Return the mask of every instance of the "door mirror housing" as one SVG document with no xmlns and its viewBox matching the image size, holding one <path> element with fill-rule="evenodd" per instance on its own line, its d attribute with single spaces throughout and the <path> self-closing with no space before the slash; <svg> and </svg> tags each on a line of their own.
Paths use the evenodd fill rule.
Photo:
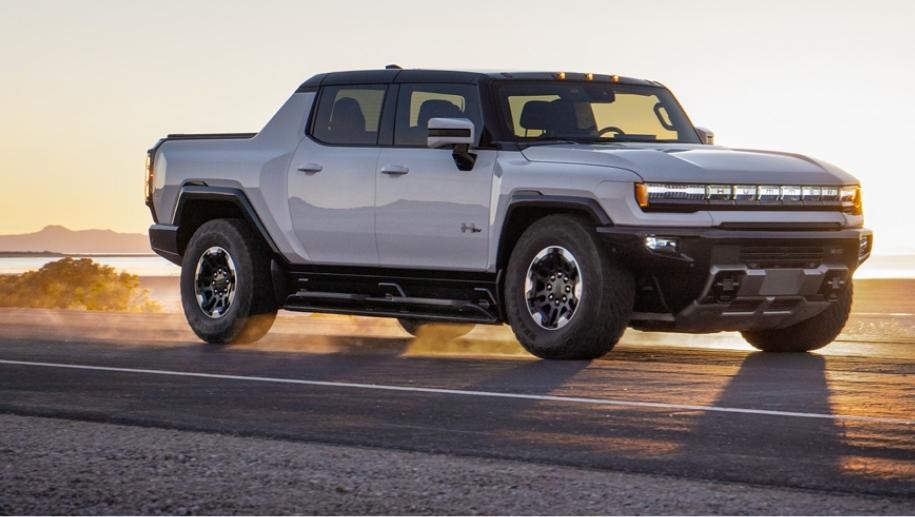
<svg viewBox="0 0 915 517">
<path fill-rule="evenodd" d="M 453 145 L 473 145 L 475 134 L 475 127 L 471 120 L 464 118 L 431 118 L 428 123 L 427 146 L 431 148 L 438 148 Z"/>
<path fill-rule="evenodd" d="M 700 139 L 701 143 L 709 145 L 714 145 L 714 139 L 715 137 L 714 132 L 709 129 L 701 127 L 694 127 Z"/>
<path fill-rule="evenodd" d="M 452 156 L 459 170 L 466 171 L 472 170 L 477 156 L 469 151 L 470 146 L 475 143 L 475 126 L 471 120 L 464 118 L 431 118 L 428 123 L 427 147 L 432 148 L 453 147 Z"/>
</svg>

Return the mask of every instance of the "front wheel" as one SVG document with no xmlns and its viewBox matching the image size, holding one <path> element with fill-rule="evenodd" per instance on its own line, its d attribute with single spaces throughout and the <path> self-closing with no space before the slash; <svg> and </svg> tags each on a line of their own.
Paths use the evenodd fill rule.
<svg viewBox="0 0 915 517">
<path fill-rule="evenodd" d="M 197 336 L 210 344 L 248 343 L 258 340 L 268 332 L 273 323 L 278 309 L 273 293 L 265 251 L 261 242 L 244 221 L 237 219 L 215 219 L 200 226 L 190 239 L 182 261 L 180 284 L 182 304 L 187 321 Z"/>
<path fill-rule="evenodd" d="M 611 257 L 587 220 L 569 215 L 551 215 L 538 220 L 523 233 L 514 247 L 506 269 L 505 294 L 508 321 L 521 345 L 532 354 L 545 359 L 592 359 L 602 356 L 615 346 L 628 325 L 634 305 L 635 288 L 632 274 Z"/>
<path fill-rule="evenodd" d="M 765 352 L 792 353 L 802 353 L 822 348 L 834 341 L 844 328 L 851 310 L 853 295 L 853 286 L 850 281 L 848 286 L 836 301 L 831 304 L 826 310 L 811 318 L 784 328 L 755 331 L 745 331 L 741 333 L 746 341 L 754 347 Z"/>
</svg>

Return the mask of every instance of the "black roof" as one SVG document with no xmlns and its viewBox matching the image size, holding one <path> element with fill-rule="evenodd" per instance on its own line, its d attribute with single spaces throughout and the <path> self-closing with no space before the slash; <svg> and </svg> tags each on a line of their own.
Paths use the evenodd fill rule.
<svg viewBox="0 0 915 517">
<path fill-rule="evenodd" d="M 564 74 L 562 79 L 571 80 L 590 80 L 597 82 L 614 82 L 624 84 L 661 85 L 653 81 L 603 74 L 590 74 L 570 72 L 496 72 L 408 69 L 379 69 L 377 70 L 345 71 L 319 74 L 310 78 L 299 87 L 298 92 L 315 90 L 318 86 L 329 85 L 376 84 L 383 83 L 465 83 L 474 84 L 490 80 L 561 80 L 560 74 Z"/>
</svg>

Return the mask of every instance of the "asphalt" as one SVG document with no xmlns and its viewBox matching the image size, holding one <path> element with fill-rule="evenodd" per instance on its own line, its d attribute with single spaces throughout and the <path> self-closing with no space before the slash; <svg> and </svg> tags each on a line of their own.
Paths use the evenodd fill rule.
<svg viewBox="0 0 915 517">
<path fill-rule="evenodd" d="M 827 494 L 861 494 L 912 503 L 908 514 L 915 511 L 915 344 L 897 339 L 867 340 L 850 337 L 816 355 L 768 355 L 751 351 L 732 337 L 678 337 L 632 333 L 607 357 L 593 362 L 546 362 L 522 354 L 504 329 L 481 329 L 454 343 L 444 344 L 434 338 L 408 339 L 386 320 L 284 316 L 264 342 L 240 347 L 212 347 L 194 341 L 177 315 L 107 315 L 58 311 L 0 311 L 0 413 L 47 417 L 304 442 L 504 460 L 602 471 L 804 490 Z"/>
</svg>

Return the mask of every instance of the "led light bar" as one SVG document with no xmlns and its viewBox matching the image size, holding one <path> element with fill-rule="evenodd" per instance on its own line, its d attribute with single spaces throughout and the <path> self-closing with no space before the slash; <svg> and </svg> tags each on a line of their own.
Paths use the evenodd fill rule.
<svg viewBox="0 0 915 517">
<path fill-rule="evenodd" d="M 839 187 L 823 187 L 821 193 L 821 201 L 839 201 Z"/>
<path fill-rule="evenodd" d="M 781 195 L 781 190 L 779 186 L 765 185 L 760 185 L 758 188 L 758 193 L 757 200 L 764 202 L 775 202 L 779 200 Z"/>
<path fill-rule="evenodd" d="M 819 201 L 822 195 L 823 188 L 816 186 L 806 186 L 802 188 L 802 200 L 807 201 Z"/>
<path fill-rule="evenodd" d="M 765 206 L 769 209 L 806 210 L 834 210 L 839 209 L 858 216 L 861 212 L 861 195 L 859 186 L 783 185 L 700 184 L 654 183 L 639 183 L 635 185 L 636 199 L 640 207 L 648 209 L 695 210 L 705 207 L 721 210 L 733 209 L 738 210 L 759 206 Z"/>
<path fill-rule="evenodd" d="M 728 200 L 732 199 L 733 186 L 729 185 L 707 185 L 707 199 L 712 200 Z"/>
<path fill-rule="evenodd" d="M 706 199 L 706 185 L 682 184 L 654 184 L 648 183 L 648 199 L 670 199 L 693 200 L 701 200 Z"/>
<path fill-rule="evenodd" d="M 801 186 L 781 186 L 781 195 L 780 200 L 788 202 L 796 202 L 801 200 L 802 190 Z"/>
<path fill-rule="evenodd" d="M 735 185 L 734 190 L 733 199 L 737 201 L 749 201 L 757 199 L 758 187 L 754 185 Z"/>
</svg>

